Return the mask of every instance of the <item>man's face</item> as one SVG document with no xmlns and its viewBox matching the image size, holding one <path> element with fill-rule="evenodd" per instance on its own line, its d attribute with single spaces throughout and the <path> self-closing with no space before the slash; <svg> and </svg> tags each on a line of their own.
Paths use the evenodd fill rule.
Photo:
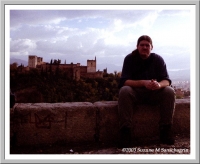
<svg viewBox="0 0 200 164">
<path fill-rule="evenodd" d="M 142 40 L 141 42 L 140 40 L 139 46 L 138 44 L 137 48 L 142 59 L 147 59 L 148 58 L 150 54 L 152 49 L 153 49 L 153 47 L 148 41 L 144 40 Z"/>
</svg>

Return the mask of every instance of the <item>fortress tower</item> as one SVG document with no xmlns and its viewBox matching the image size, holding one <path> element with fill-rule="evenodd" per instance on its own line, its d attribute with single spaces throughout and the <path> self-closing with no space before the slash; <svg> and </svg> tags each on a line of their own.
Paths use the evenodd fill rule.
<svg viewBox="0 0 200 164">
<path fill-rule="evenodd" d="M 36 68 L 37 65 L 39 65 L 43 64 L 43 58 L 42 57 L 38 57 L 35 55 L 29 55 L 28 60 L 28 67 L 35 68 Z"/>
<path fill-rule="evenodd" d="M 29 55 L 28 60 L 28 67 L 35 68 L 36 68 L 37 62 L 37 56 L 33 55 Z"/>
<path fill-rule="evenodd" d="M 95 55 L 95 60 L 87 60 L 87 73 L 95 73 L 96 71 L 96 57 Z"/>
<path fill-rule="evenodd" d="M 37 57 L 37 65 L 39 65 L 43 64 L 43 58 L 41 57 Z"/>
</svg>

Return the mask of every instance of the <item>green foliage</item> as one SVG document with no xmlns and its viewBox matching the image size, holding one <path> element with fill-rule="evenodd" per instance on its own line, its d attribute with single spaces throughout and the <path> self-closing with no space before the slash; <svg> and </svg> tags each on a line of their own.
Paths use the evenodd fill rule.
<svg viewBox="0 0 200 164">
<path fill-rule="evenodd" d="M 65 102 L 85 102 L 108 101 L 118 101 L 118 82 L 119 78 L 112 75 L 104 78 L 98 78 L 94 79 L 88 78 L 82 78 L 78 81 L 72 80 L 69 76 L 68 78 L 68 73 L 58 69 L 55 72 L 43 70 L 39 71 L 36 69 L 32 69 L 26 72 L 20 72 L 15 70 L 17 69 L 11 69 L 10 72 L 10 86 L 11 90 L 15 93 L 16 97 L 16 103 L 37 103 L 44 102 L 48 103 Z"/>
</svg>

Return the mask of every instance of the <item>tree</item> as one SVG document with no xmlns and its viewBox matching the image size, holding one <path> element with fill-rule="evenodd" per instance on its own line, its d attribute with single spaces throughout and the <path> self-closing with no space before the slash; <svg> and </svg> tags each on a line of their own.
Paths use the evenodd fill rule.
<svg viewBox="0 0 200 164">
<path fill-rule="evenodd" d="M 114 71 L 115 78 L 117 75 L 117 71 Z"/>
<path fill-rule="evenodd" d="M 13 64 L 10 64 L 10 69 L 12 70 L 16 70 L 18 65 L 15 61 Z"/>
</svg>

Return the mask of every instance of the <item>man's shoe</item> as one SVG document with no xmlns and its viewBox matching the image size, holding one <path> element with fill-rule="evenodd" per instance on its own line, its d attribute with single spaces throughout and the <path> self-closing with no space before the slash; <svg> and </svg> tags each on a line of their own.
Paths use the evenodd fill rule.
<svg viewBox="0 0 200 164">
<path fill-rule="evenodd" d="M 160 126 L 160 141 L 162 144 L 173 145 L 174 145 L 175 141 L 172 129 L 172 126 L 170 125 L 164 125 Z"/>
<path fill-rule="evenodd" d="M 131 147 L 131 128 L 127 128 L 125 127 L 121 129 L 120 130 L 119 143 L 118 147 L 121 148 L 126 148 Z"/>
</svg>

